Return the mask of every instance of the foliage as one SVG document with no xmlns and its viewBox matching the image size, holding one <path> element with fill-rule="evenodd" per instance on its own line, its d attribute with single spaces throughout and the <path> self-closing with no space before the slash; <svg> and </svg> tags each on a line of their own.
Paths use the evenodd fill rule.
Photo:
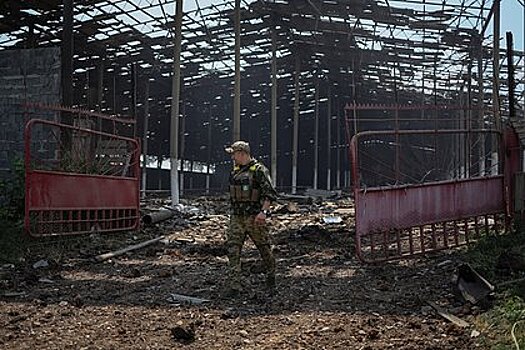
<svg viewBox="0 0 525 350">
<path fill-rule="evenodd" d="M 471 247 L 466 253 L 464 258 L 471 264 L 471 266 L 487 279 L 493 282 L 497 282 L 500 278 L 506 276 L 501 276 L 501 271 L 498 271 L 497 265 L 499 257 L 504 253 L 514 253 L 519 254 L 525 251 L 523 248 L 525 247 L 525 231 L 520 229 L 509 234 L 501 235 L 488 235 L 483 237 L 476 245 Z"/>
<path fill-rule="evenodd" d="M 485 237 L 465 253 L 464 259 L 468 262 L 482 275 L 496 285 L 496 299 L 492 308 L 474 319 L 475 328 L 479 330 L 485 335 L 482 340 L 484 348 L 493 350 L 516 349 L 516 341 L 521 348 L 525 348 L 525 281 L 521 281 L 524 271 L 502 271 L 498 266 L 500 257 L 504 254 L 516 256 L 522 258 L 525 264 L 525 256 L 521 253 L 525 252 L 525 232 L 521 227 L 512 233 L 500 236 L 490 235 Z"/>
<path fill-rule="evenodd" d="M 22 220 L 24 215 L 25 180 L 25 174 L 23 161 L 19 159 L 12 162 L 11 173 L 8 177 L 0 182 L 0 221 L 15 222 Z"/>
<path fill-rule="evenodd" d="M 514 291 L 511 290 L 498 294 L 498 300 L 492 309 L 481 315 L 475 321 L 475 326 L 486 335 L 483 341 L 485 348 L 494 350 L 515 349 L 515 341 L 522 347 L 525 346 L 525 303 L 522 297 L 514 295 Z"/>
<path fill-rule="evenodd" d="M 23 234 L 23 225 L 25 189 L 24 165 L 22 160 L 16 160 L 12 163 L 11 172 L 7 178 L 0 181 L 0 257 L 2 261 L 14 262 L 20 255 L 23 249 L 25 237 Z"/>
</svg>

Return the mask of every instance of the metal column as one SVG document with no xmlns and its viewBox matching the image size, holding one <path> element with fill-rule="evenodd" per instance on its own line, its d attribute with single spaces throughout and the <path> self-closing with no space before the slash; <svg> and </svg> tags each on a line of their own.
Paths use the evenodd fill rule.
<svg viewBox="0 0 525 350">
<path fill-rule="evenodd" d="M 149 78 L 150 77 L 146 78 L 145 87 L 144 113 L 144 126 L 143 135 L 142 150 L 143 160 L 142 165 L 143 163 L 142 174 L 142 198 L 146 198 L 147 182 L 147 168 L 148 140 L 149 118 Z"/>
<path fill-rule="evenodd" d="M 73 0 L 63 0 L 63 28 L 61 48 L 62 72 L 62 104 L 68 107 L 72 105 L 73 91 L 72 77 L 73 71 L 73 18 Z"/>
<path fill-rule="evenodd" d="M 292 194 L 295 194 L 297 190 L 297 172 L 298 150 L 298 141 L 299 123 L 300 93 L 299 88 L 301 63 L 299 55 L 296 54 L 295 62 L 294 97 L 293 128 L 292 161 Z"/>
<path fill-rule="evenodd" d="M 233 128 L 233 141 L 240 140 L 240 0 L 235 0 L 235 10 L 234 14 L 235 20 L 235 73 L 234 98 L 234 105 Z"/>
<path fill-rule="evenodd" d="M 183 0 L 176 0 L 175 31 L 175 39 L 174 62 L 173 69 L 172 92 L 172 98 L 170 132 L 170 159 L 171 167 L 170 174 L 171 192 L 172 206 L 179 204 L 179 182 L 178 165 L 179 161 L 178 157 L 179 145 L 179 127 L 180 81 L 180 62 L 182 26 L 183 6 Z"/>
<path fill-rule="evenodd" d="M 319 90 L 320 86 L 319 81 L 319 76 L 316 76 L 315 81 L 315 90 L 314 97 L 315 101 L 314 120 L 314 161 L 313 188 L 316 189 L 318 188 L 319 151 Z"/>
<path fill-rule="evenodd" d="M 331 136 L 332 110 L 332 106 L 331 85 L 328 79 L 327 113 L 327 145 L 326 143 L 327 149 L 327 180 L 326 186 L 327 190 L 331 190 Z"/>
<path fill-rule="evenodd" d="M 272 50 L 271 73 L 272 84 L 271 93 L 271 176 L 274 186 L 276 185 L 277 177 L 277 70 L 276 45 L 277 47 L 276 38 L 276 29 L 274 24 L 271 31 L 272 39 Z"/>
</svg>

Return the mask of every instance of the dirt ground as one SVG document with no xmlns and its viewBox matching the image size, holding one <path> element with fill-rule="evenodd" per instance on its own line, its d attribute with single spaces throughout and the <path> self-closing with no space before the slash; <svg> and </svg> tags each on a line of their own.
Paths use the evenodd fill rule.
<svg viewBox="0 0 525 350">
<path fill-rule="evenodd" d="M 222 242 L 227 220 L 225 202 L 199 199 L 191 203 L 197 207 L 183 215 L 137 232 L 107 236 L 95 234 L 85 238 L 72 240 L 53 253 L 30 252 L 24 262 L 16 265 L 3 264 L 0 271 L 0 349 L 349 349 L 466 349 L 483 348 L 473 327 L 461 328 L 439 316 L 426 302 L 432 301 L 466 320 L 480 312 L 477 308 L 462 305 L 453 297 L 451 280 L 457 262 L 454 254 L 443 253 L 430 257 L 373 266 L 361 264 L 354 255 L 352 203 L 347 200 L 295 206 L 281 206 L 271 220 L 278 269 L 276 293 L 271 296 L 264 288 L 264 279 L 257 250 L 251 243 L 246 246 L 243 254 L 244 291 L 237 300 L 221 298 L 227 270 L 227 260 Z M 167 239 L 103 262 L 94 261 L 95 255 L 141 242 L 164 234 Z M 200 304 L 171 300 L 173 293 L 210 300 Z M 343 218 L 343 224 L 324 224 L 321 217 L 332 213 Z"/>
</svg>

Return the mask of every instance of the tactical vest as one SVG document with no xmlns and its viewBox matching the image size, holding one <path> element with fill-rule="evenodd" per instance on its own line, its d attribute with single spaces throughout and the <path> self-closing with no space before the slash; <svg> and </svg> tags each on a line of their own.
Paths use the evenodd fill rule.
<svg viewBox="0 0 525 350">
<path fill-rule="evenodd" d="M 250 166 L 246 169 L 239 171 L 241 169 L 237 166 L 235 167 L 230 179 L 230 195 L 232 202 L 259 202 L 260 197 L 260 193 L 259 189 L 254 188 L 254 175 L 260 164 L 255 163 Z"/>
</svg>

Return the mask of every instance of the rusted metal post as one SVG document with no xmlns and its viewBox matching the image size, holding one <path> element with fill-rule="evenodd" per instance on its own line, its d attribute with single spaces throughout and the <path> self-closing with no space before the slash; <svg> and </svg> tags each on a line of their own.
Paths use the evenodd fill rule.
<svg viewBox="0 0 525 350">
<path fill-rule="evenodd" d="M 355 135 L 359 132 L 358 127 L 357 113 L 356 106 L 356 89 L 355 68 L 355 59 L 356 58 L 352 57 L 352 89 L 353 111 L 353 117 L 354 135 Z M 348 171 L 345 171 L 344 182 L 344 186 L 347 187 L 350 185 L 351 181 L 351 177 L 350 170 L 346 170 Z"/>
<path fill-rule="evenodd" d="M 136 121 L 137 119 L 137 71 L 136 64 L 132 62 L 130 71 L 131 79 L 131 108 L 132 118 Z M 137 129 L 137 123 L 135 122 L 133 125 L 133 137 L 135 137 L 137 132 L 136 127 Z"/>
<path fill-rule="evenodd" d="M 466 162 L 466 138 L 464 134 L 459 134 L 460 142 L 460 178 L 466 178 L 467 176 L 466 171 L 467 173 Z M 464 99 L 463 88 L 463 84 L 458 92 L 459 96 L 459 105 L 460 103 L 459 117 L 460 129 L 465 130 L 466 123 L 465 118 L 465 110 L 463 109 Z"/>
<path fill-rule="evenodd" d="M 354 131 L 354 135 L 358 133 L 358 124 L 357 120 L 356 103 L 356 94 L 355 67 L 355 61 L 353 57 L 352 60 L 352 98 L 354 107 L 353 110 L 353 119 Z"/>
<path fill-rule="evenodd" d="M 210 180 L 211 174 L 210 165 L 211 159 L 212 137 L 212 104 L 210 101 L 209 106 L 209 108 L 208 113 L 209 111 L 208 126 L 208 132 L 207 139 L 208 137 L 207 150 L 207 156 L 206 177 L 206 194 L 210 194 Z"/>
<path fill-rule="evenodd" d="M 234 20 L 235 30 L 235 71 L 234 94 L 234 105 L 233 128 L 233 140 L 235 141 L 240 139 L 240 96 L 241 92 L 240 87 L 240 0 L 235 0 Z"/>
<path fill-rule="evenodd" d="M 467 93 L 467 104 L 466 102 L 467 111 L 466 115 L 467 121 L 467 148 L 468 146 L 467 153 L 467 165 L 468 177 L 472 176 L 473 171 L 472 166 L 472 145 L 473 147 L 472 138 L 472 132 L 471 134 L 472 126 L 472 72 L 473 66 L 472 59 L 473 61 L 472 51 L 469 50 L 468 70 Z"/>
<path fill-rule="evenodd" d="M 183 9 L 183 0 L 176 0 L 175 29 L 175 38 L 174 61 L 173 68 L 172 91 L 172 101 L 170 127 L 170 159 L 171 169 L 170 171 L 171 197 L 173 207 L 179 204 L 180 199 L 179 188 L 179 174 L 178 170 L 179 162 L 179 125 L 180 83 L 180 70 L 182 25 Z"/>
<path fill-rule="evenodd" d="M 158 154 L 157 157 L 157 166 L 158 182 L 158 186 L 157 188 L 160 192 L 162 189 L 162 164 L 163 158 L 162 154 Z"/>
<path fill-rule="evenodd" d="M 326 157 L 327 164 L 326 168 L 327 172 L 326 186 L 327 190 L 331 190 L 331 140 L 332 136 L 331 134 L 332 112 L 332 106 L 331 85 L 330 80 L 328 80 L 327 104 L 327 141 L 326 145 L 327 149 L 327 159 Z"/>
<path fill-rule="evenodd" d="M 74 53 L 73 44 L 73 0 L 63 0 L 63 27 L 61 49 L 62 71 L 62 104 L 68 107 L 72 105 L 73 93 L 72 75 L 73 73 L 73 51 Z M 64 122 L 69 124 L 72 122 L 67 120 Z"/>
<path fill-rule="evenodd" d="M 84 87 L 85 89 L 85 104 L 88 110 L 91 110 L 93 106 L 93 102 L 91 90 L 92 80 L 90 76 L 92 72 L 91 71 L 90 69 L 86 69 L 85 73 L 86 79 Z"/>
<path fill-rule="evenodd" d="M 400 146 L 399 125 L 399 115 L 397 89 L 397 85 L 395 85 L 396 102 L 395 115 L 395 178 L 396 184 L 399 184 L 400 178 L 400 149 L 399 151 Z"/>
<path fill-rule="evenodd" d="M 179 186 L 180 196 L 183 196 L 185 185 L 185 171 L 184 167 L 186 163 L 185 147 L 186 133 L 186 102 L 182 101 L 181 121 L 180 126 L 181 129 L 180 134 L 180 178 L 179 176 L 180 182 Z M 191 174 L 191 168 L 190 171 Z"/>
<path fill-rule="evenodd" d="M 337 137 L 337 149 L 336 153 L 337 157 L 336 164 L 337 171 L 336 182 L 336 188 L 339 189 L 341 188 L 341 133 L 344 129 L 342 125 L 341 109 L 339 105 L 339 99 L 337 95 L 336 96 L 336 102 L 335 102 L 337 114 L 336 113 Z"/>
<path fill-rule="evenodd" d="M 399 128 L 400 130 L 399 123 L 399 100 L 397 84 L 397 79 L 398 79 L 395 69 L 393 76 L 394 80 L 394 89 L 395 109 L 394 114 L 395 112 L 394 130 L 395 128 L 395 163 L 394 161 L 395 169 L 395 177 L 396 185 L 399 184 L 400 178 L 400 143 Z M 396 70 L 398 65 L 396 61 Z"/>
<path fill-rule="evenodd" d="M 298 53 L 296 53 L 295 58 L 295 67 L 294 90 L 294 104 L 293 127 L 292 162 L 292 194 L 296 194 L 297 188 L 297 172 L 298 150 L 299 119 L 300 97 L 300 74 L 301 64 L 300 57 Z"/>
<path fill-rule="evenodd" d="M 433 77 L 433 85 L 434 107 L 435 107 L 433 115 L 434 115 L 434 128 L 436 131 L 439 129 L 438 124 L 438 120 L 437 97 L 437 58 L 438 57 L 434 56 Z M 434 156 L 434 163 L 435 169 L 439 169 L 438 154 L 438 139 L 436 134 L 434 137 L 434 151 L 435 149 Z"/>
<path fill-rule="evenodd" d="M 478 110 L 479 108 L 478 117 L 478 128 L 480 129 L 484 128 L 485 124 L 484 119 L 484 95 L 483 72 L 483 36 L 484 35 L 480 34 L 479 43 L 479 49 L 477 61 L 478 71 Z M 483 176 L 486 174 L 485 149 L 485 135 L 480 133 L 479 138 L 480 142 L 479 143 L 478 154 L 480 171 L 478 175 Z"/>
<path fill-rule="evenodd" d="M 271 74 L 271 85 L 272 83 L 271 92 L 271 176 L 274 186 L 276 185 L 277 177 L 277 86 L 278 82 L 277 77 L 277 64 L 276 49 L 277 51 L 276 25 L 274 24 L 271 31 L 272 47 Z"/>
<path fill-rule="evenodd" d="M 97 109 L 100 113 L 102 110 L 102 105 L 104 90 L 104 61 L 102 60 L 98 63 L 97 67 L 97 71 L 98 75 L 97 80 Z"/>
<path fill-rule="evenodd" d="M 315 78 L 315 85 L 314 100 L 315 98 L 314 106 L 315 104 L 314 111 L 314 159 L 313 188 L 316 189 L 318 188 L 318 174 L 319 152 L 319 90 L 320 86 L 318 72 Z"/>
<path fill-rule="evenodd" d="M 148 153 L 148 140 L 149 118 L 149 77 L 147 77 L 145 83 L 145 88 L 144 111 L 144 120 L 142 148 L 143 165 L 142 168 L 142 199 L 146 198 L 147 184 L 147 167 L 148 161 L 147 157 Z"/>
<path fill-rule="evenodd" d="M 117 67 L 114 67 L 113 71 L 112 82 L 112 97 L 113 111 L 111 111 L 115 114 L 117 114 L 117 95 L 116 91 L 117 85 L 117 81 L 116 83 L 118 73 L 117 72 Z"/>
<path fill-rule="evenodd" d="M 514 62 L 513 41 L 513 37 L 512 32 L 506 32 L 507 52 L 508 81 L 509 97 L 509 115 L 511 120 L 515 119 L 516 114 L 515 107 L 515 92 L 514 69 Z"/>
<path fill-rule="evenodd" d="M 499 42 L 500 38 L 500 0 L 494 0 L 494 27 L 493 31 L 494 35 L 493 42 L 493 93 L 492 97 L 493 101 L 493 109 L 495 126 L 496 130 L 501 130 L 500 111 L 499 90 L 500 80 L 499 82 L 500 60 L 500 46 Z M 498 138 L 493 136 L 492 139 L 492 152 L 491 173 L 494 175 L 498 174 L 499 163 L 498 156 Z"/>
</svg>

